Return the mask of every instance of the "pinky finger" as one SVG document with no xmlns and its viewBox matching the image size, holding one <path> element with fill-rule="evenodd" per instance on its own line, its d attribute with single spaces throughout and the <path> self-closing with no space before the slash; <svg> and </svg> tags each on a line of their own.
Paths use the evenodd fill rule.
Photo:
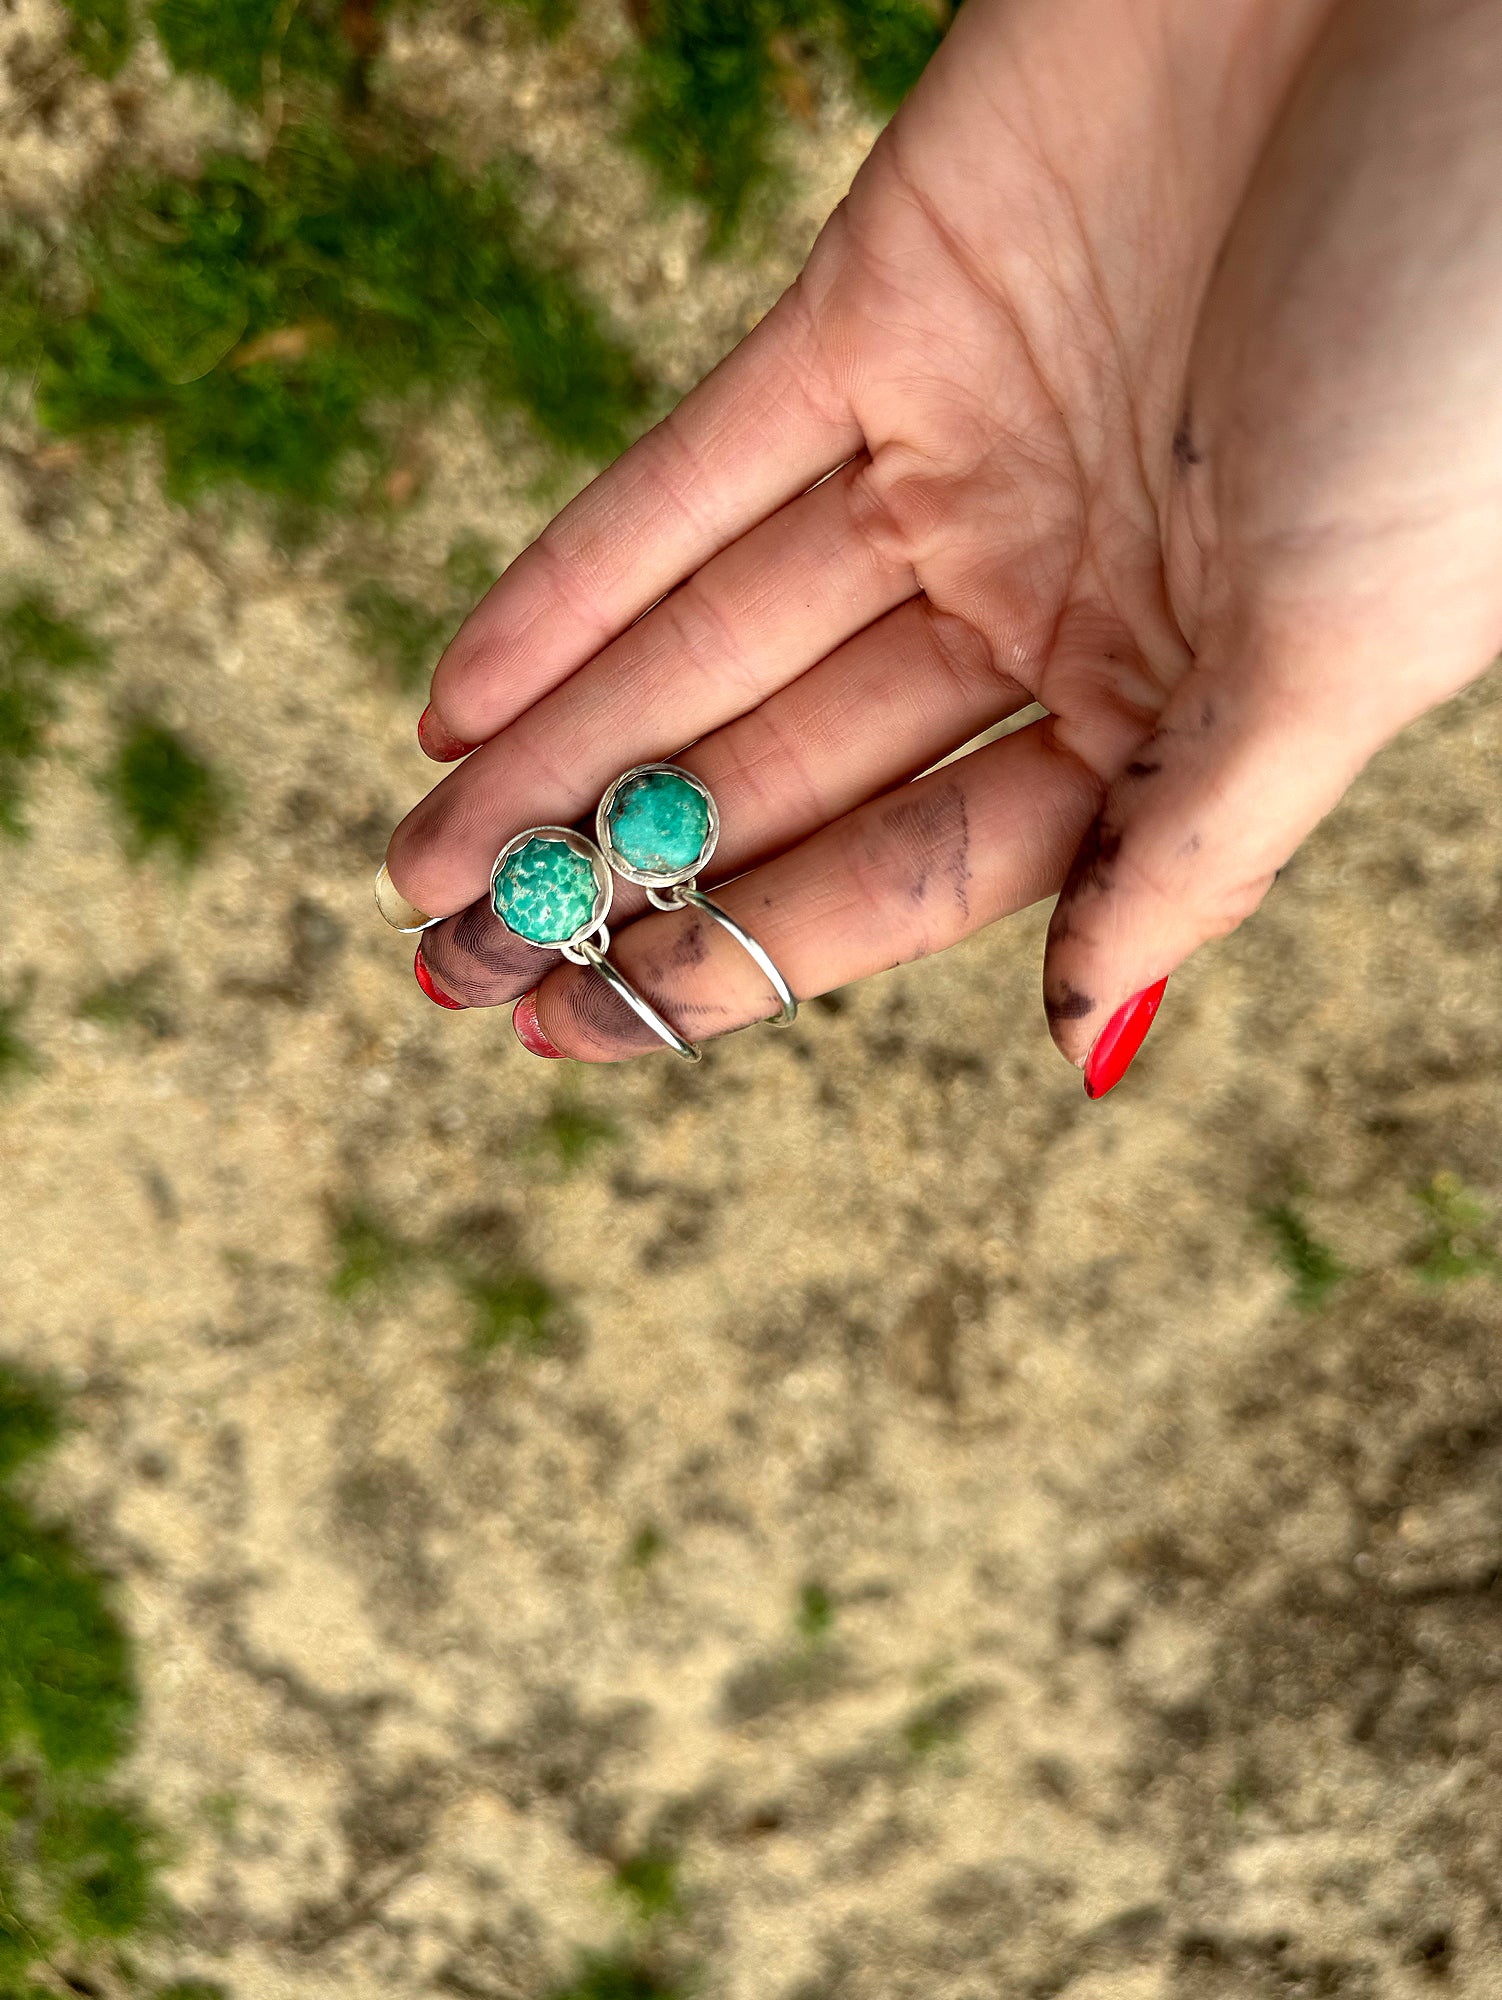
<svg viewBox="0 0 1502 2000">
<path fill-rule="evenodd" d="M 936 951 L 1057 890 L 1085 829 L 1099 806 L 1100 788 L 1083 767 L 1056 747 L 1039 722 L 835 820 L 792 851 L 716 890 L 715 901 L 764 946 L 801 1000 Z M 728 1032 L 776 1013 L 777 998 L 756 963 L 720 927 L 691 909 L 643 918 L 617 937 L 611 960 L 675 1027 L 694 1042 Z M 547 976 L 524 1011 L 524 1025 L 558 1053 L 596 1062 L 624 1060 L 661 1047 L 660 1041 L 593 972 L 565 964 Z"/>
</svg>

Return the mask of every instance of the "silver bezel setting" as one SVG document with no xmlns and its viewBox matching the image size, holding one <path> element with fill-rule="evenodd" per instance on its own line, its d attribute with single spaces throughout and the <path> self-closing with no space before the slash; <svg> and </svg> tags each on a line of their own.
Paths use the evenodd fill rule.
<svg viewBox="0 0 1502 2000">
<path fill-rule="evenodd" d="M 711 858 L 719 838 L 720 824 L 717 806 L 707 786 L 691 772 L 669 762 L 655 762 L 631 767 L 612 782 L 600 802 L 596 816 L 596 829 L 599 846 L 610 868 L 627 880 L 649 890 L 663 890 L 692 881 Z M 692 865 L 676 871 L 648 871 L 632 866 L 617 850 L 611 837 L 608 817 L 616 796 L 622 787 L 635 779 L 654 774 L 667 774 L 684 780 L 704 799 L 708 810 L 708 826 L 704 842 Z"/>
<path fill-rule="evenodd" d="M 555 825 L 543 825 L 529 828 L 518 834 L 501 849 L 492 866 L 488 895 L 491 912 L 510 935 L 540 951 L 556 951 L 572 956 L 582 941 L 599 932 L 608 939 L 605 923 L 611 906 L 614 885 L 610 867 L 598 846 L 572 828 Z M 595 882 L 595 898 L 591 918 L 564 941 L 541 943 L 514 929 L 496 906 L 495 889 L 498 876 L 508 860 L 533 839 L 561 841 L 590 863 Z"/>
</svg>

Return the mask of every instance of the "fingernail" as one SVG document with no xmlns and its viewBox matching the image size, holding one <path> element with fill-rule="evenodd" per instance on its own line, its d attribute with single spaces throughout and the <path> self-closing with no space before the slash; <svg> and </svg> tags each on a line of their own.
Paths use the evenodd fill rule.
<svg viewBox="0 0 1502 2000">
<path fill-rule="evenodd" d="M 418 984 L 426 995 L 436 1004 L 446 1009 L 458 1011 L 466 1009 L 467 1003 L 452 997 L 439 990 L 425 961 L 420 944 L 414 955 L 414 971 Z"/>
<path fill-rule="evenodd" d="M 1112 1016 L 1092 1047 L 1084 1068 L 1084 1083 L 1087 1096 L 1096 1099 L 1106 1094 L 1122 1079 L 1141 1046 L 1157 1012 L 1167 984 L 1166 977 L 1131 998 Z"/>
<path fill-rule="evenodd" d="M 466 743 L 451 735 L 434 716 L 432 705 L 430 703 L 419 718 L 417 731 L 420 747 L 434 761 L 454 761 L 468 754 L 479 746 L 473 743 Z"/>
<path fill-rule="evenodd" d="M 537 1018 L 536 993 L 535 989 L 519 997 L 513 1009 L 512 1024 L 517 1037 L 523 1047 L 535 1056 L 551 1059 L 563 1059 L 563 1053 L 554 1046 L 542 1030 Z"/>
<path fill-rule="evenodd" d="M 394 885 L 383 862 L 376 878 L 374 893 L 378 909 L 384 920 L 395 929 L 408 932 L 425 928 L 431 920 L 420 908 L 408 901 Z"/>
</svg>

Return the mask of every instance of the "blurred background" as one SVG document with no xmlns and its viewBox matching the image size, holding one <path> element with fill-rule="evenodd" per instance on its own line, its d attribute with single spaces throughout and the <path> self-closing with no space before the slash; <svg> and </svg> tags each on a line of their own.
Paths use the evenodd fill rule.
<svg viewBox="0 0 1502 2000">
<path fill-rule="evenodd" d="M 712 365 L 775 299 L 945 24 L 922 0 L 71 0 L 8 0 L 0 13 L 0 1260 L 0 1996 L 165 2000 L 692 2000 L 1379 2000 L 1502 1992 L 1502 1152 L 1502 689 L 1495 674 L 1380 757 L 1246 929 L 1185 969 L 1128 1084 L 1095 1106 L 1049 1046 L 1037 993 L 1042 912 L 807 1009 L 792 1033 L 735 1037 L 690 1075 L 668 1057 L 601 1072 L 527 1059 L 499 1014 L 438 1012 L 369 895 L 389 828 L 435 777 L 412 736 L 432 660 L 468 605 L 573 490 Z"/>
</svg>

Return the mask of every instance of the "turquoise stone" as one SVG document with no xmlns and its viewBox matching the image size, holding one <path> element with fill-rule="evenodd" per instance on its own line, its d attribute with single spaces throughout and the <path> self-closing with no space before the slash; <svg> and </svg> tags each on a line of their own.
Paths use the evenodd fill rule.
<svg viewBox="0 0 1502 2000">
<path fill-rule="evenodd" d="M 508 858 L 496 875 L 492 893 L 495 910 L 515 933 L 540 946 L 566 943 L 589 924 L 594 910 L 597 891 L 595 871 L 589 860 L 561 840 L 534 836 Z"/>
<path fill-rule="evenodd" d="M 672 772 L 648 772 L 632 778 L 620 787 L 611 802 L 608 823 L 611 841 L 617 853 L 629 866 L 642 872 L 670 876 L 696 867 L 709 833 L 709 809 L 703 794 L 683 777 Z"/>
</svg>

